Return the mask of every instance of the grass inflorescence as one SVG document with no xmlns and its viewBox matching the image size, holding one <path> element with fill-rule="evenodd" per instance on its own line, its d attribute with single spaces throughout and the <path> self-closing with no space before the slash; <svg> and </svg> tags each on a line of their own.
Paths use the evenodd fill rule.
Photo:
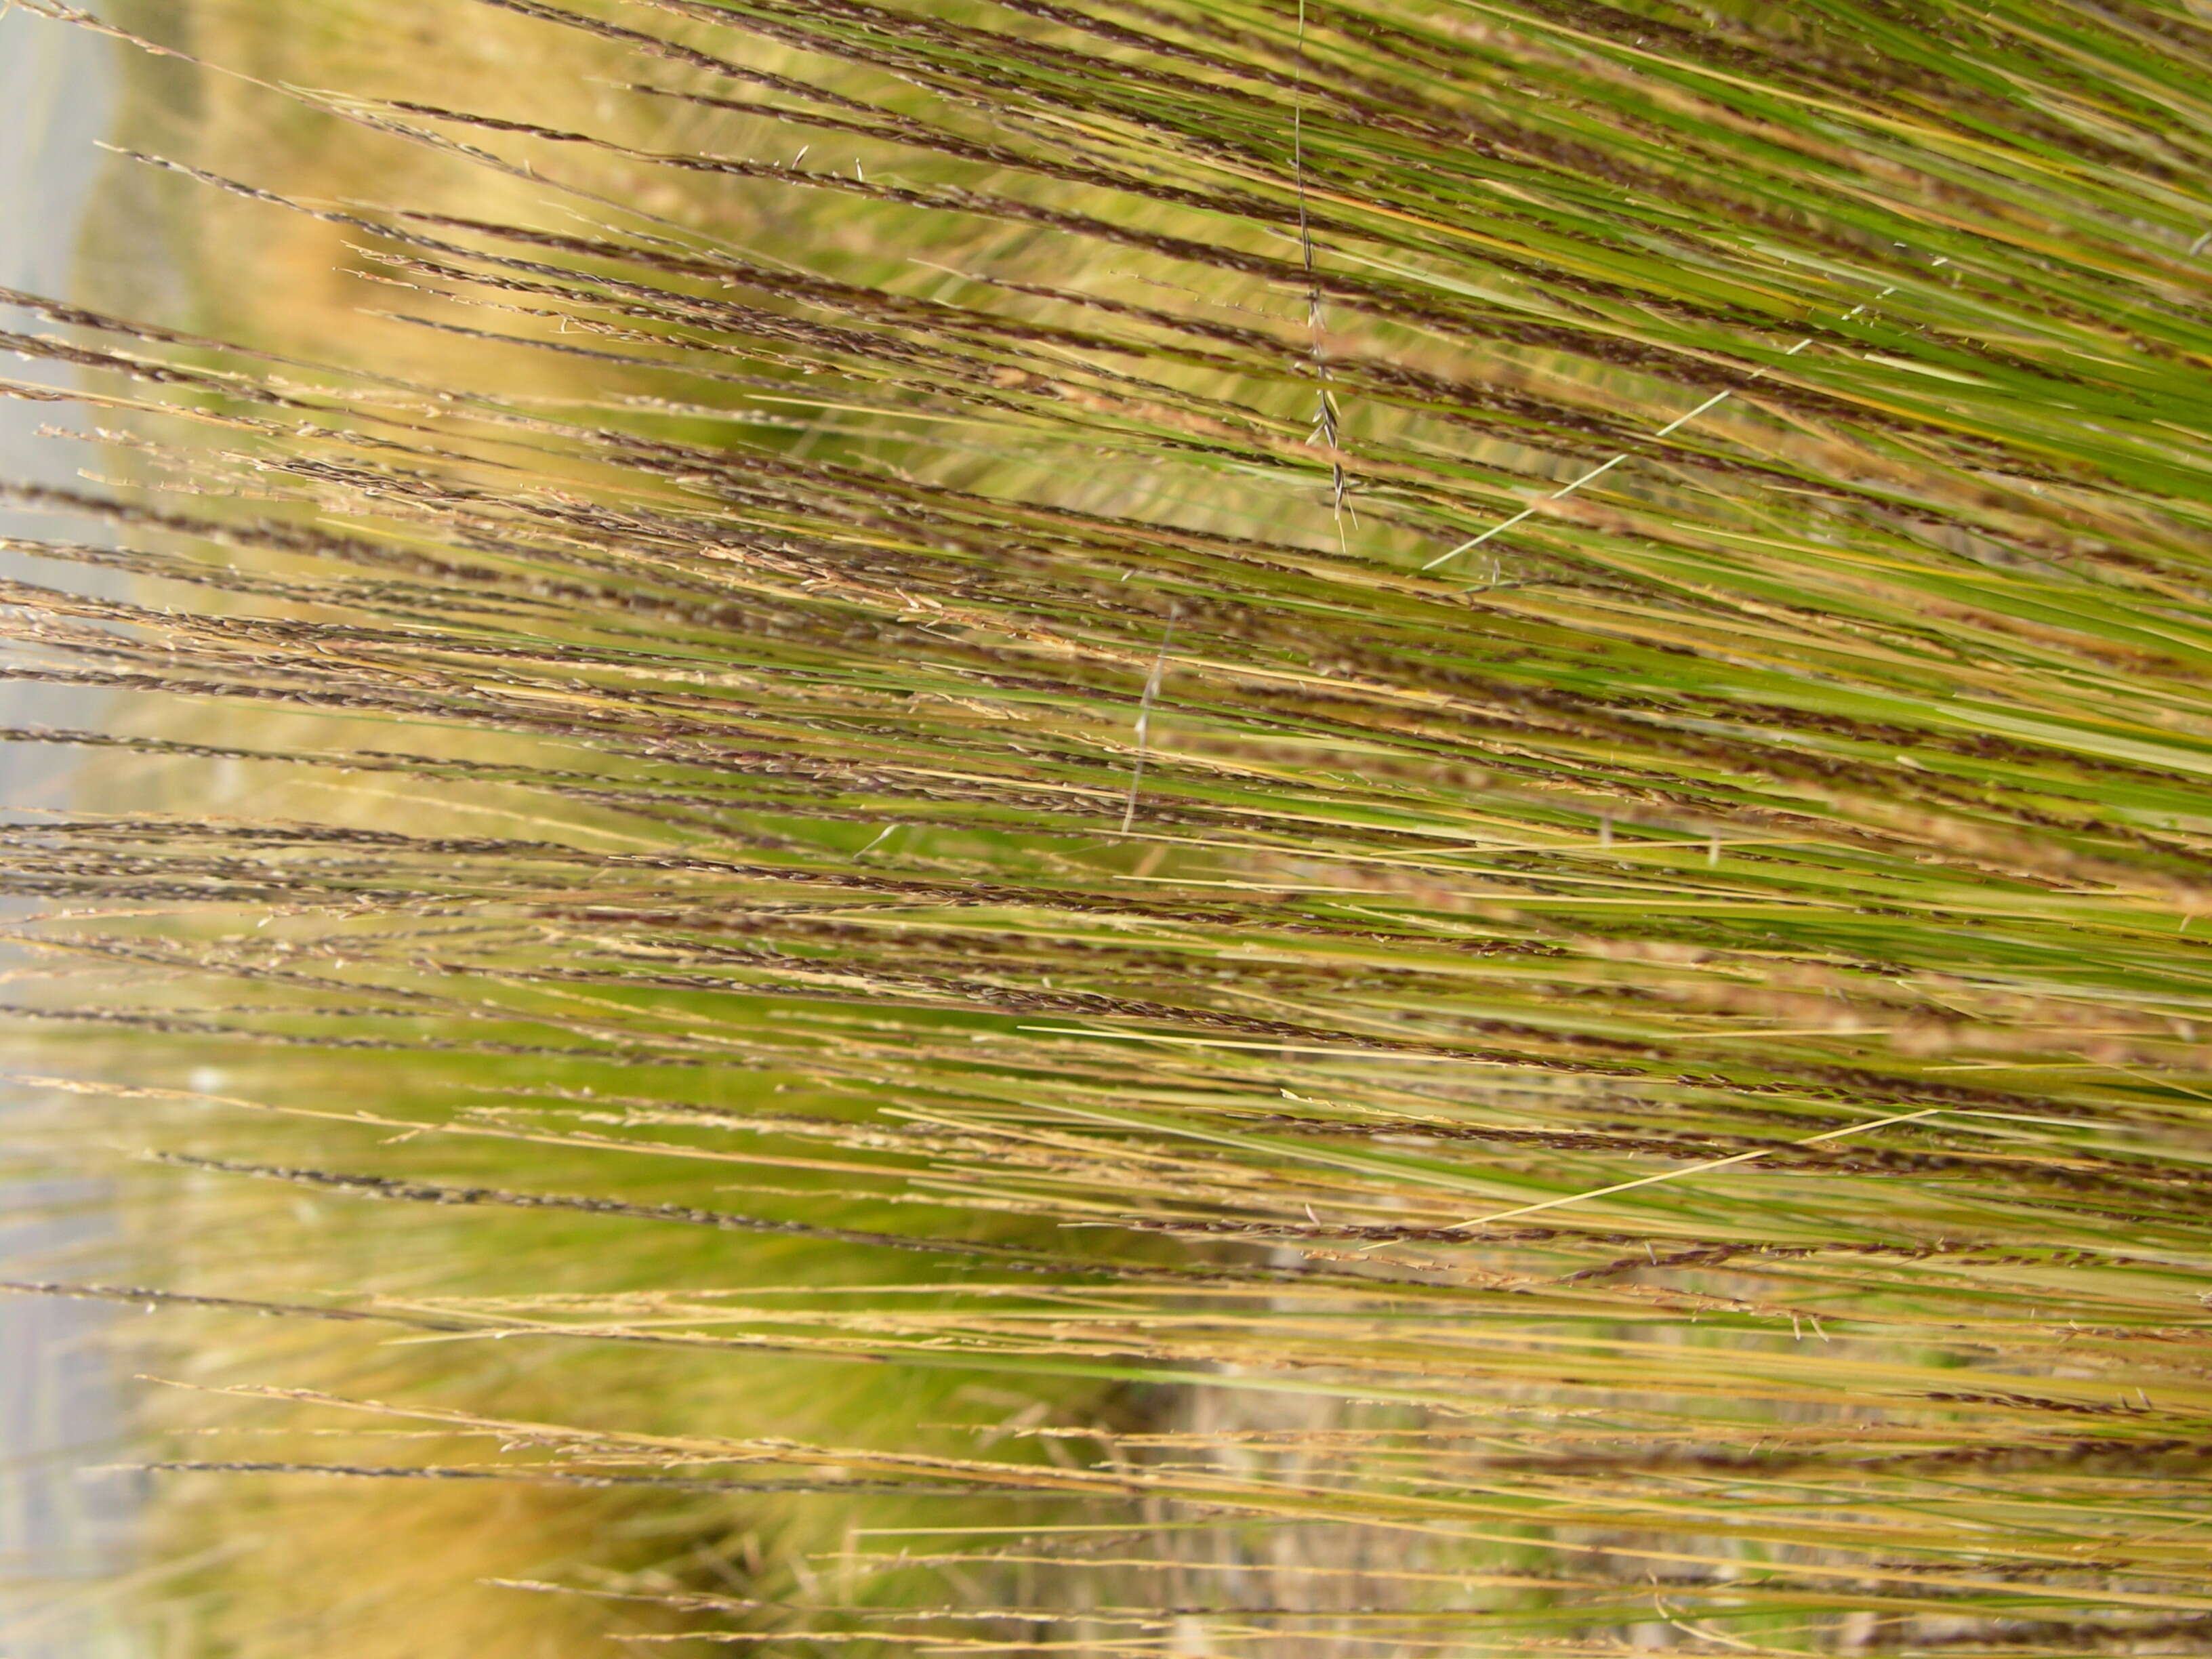
<svg viewBox="0 0 2212 1659">
<path fill-rule="evenodd" d="M 82 810 L 0 823 L 0 886 L 32 900 L 10 1009 L 45 1088 L 124 1141 L 146 1282 L 42 1286 L 169 1310 L 148 1433 L 179 1651 L 547 1654 L 599 1642 L 1106 1654 L 2199 1651 L 2212 1642 L 2205 1563 L 2212 892 L 2209 27 L 2187 4 L 1797 5 L 514 0 L 169 7 L 18 3 L 116 38 L 142 97 L 120 136 L 111 213 L 159 226 L 185 285 L 114 278 L 0 343 L 82 372 L 70 416 L 105 440 L 116 477 L 9 493 L 62 528 L 9 544 L 7 674 L 96 701 L 84 727 L 6 733 L 88 751 Z"/>
</svg>

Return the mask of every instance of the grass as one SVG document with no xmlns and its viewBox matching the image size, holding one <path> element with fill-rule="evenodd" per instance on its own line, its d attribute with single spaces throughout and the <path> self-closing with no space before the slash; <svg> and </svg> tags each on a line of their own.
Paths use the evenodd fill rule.
<svg viewBox="0 0 2212 1659">
<path fill-rule="evenodd" d="M 161 228 L 188 288 L 126 279 L 9 345 L 75 363 L 120 477 L 26 500 L 70 521 L 8 594 L 9 673 L 109 699 L 97 727 L 15 734 L 93 751 L 83 811 L 0 827 L 0 883 L 34 899 L 13 1008 L 70 1142 L 119 1135 L 147 1283 L 76 1291 L 161 1307 L 149 1431 L 176 1652 L 565 1654 L 604 1644 L 1160 1654 L 2201 1651 L 2212 1623 L 2205 1579 L 2208 870 L 2207 26 L 2182 5 L 1634 6 L 433 0 L 314 12 L 208 1 L 109 13 L 137 81 L 112 211 Z"/>
</svg>

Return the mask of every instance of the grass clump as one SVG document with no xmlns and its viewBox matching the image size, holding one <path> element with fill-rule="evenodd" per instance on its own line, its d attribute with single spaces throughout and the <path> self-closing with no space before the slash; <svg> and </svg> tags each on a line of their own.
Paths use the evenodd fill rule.
<svg viewBox="0 0 2212 1659">
<path fill-rule="evenodd" d="M 172 1308 L 158 1506 L 178 1539 L 252 1538 L 178 1578 L 174 1613 L 192 1650 L 548 1653 L 633 1641 L 1085 1652 L 2195 1651 L 2205 1646 L 2206 1285 L 2208 742 L 2206 23 L 2185 6 L 1686 6 L 438 0 L 285 14 L 214 1 L 100 21 L 146 77 L 115 194 L 182 251 L 188 294 L 121 283 L 7 343 L 76 365 L 121 478 L 15 496 L 68 520 L 9 590 L 9 673 L 112 698 L 100 722 L 13 735 L 98 752 L 83 812 L 0 828 L 0 883 L 40 901 L 13 1008 L 70 1102 L 143 1146 L 131 1211 L 164 1249 L 148 1285 L 76 1290 Z"/>
</svg>

